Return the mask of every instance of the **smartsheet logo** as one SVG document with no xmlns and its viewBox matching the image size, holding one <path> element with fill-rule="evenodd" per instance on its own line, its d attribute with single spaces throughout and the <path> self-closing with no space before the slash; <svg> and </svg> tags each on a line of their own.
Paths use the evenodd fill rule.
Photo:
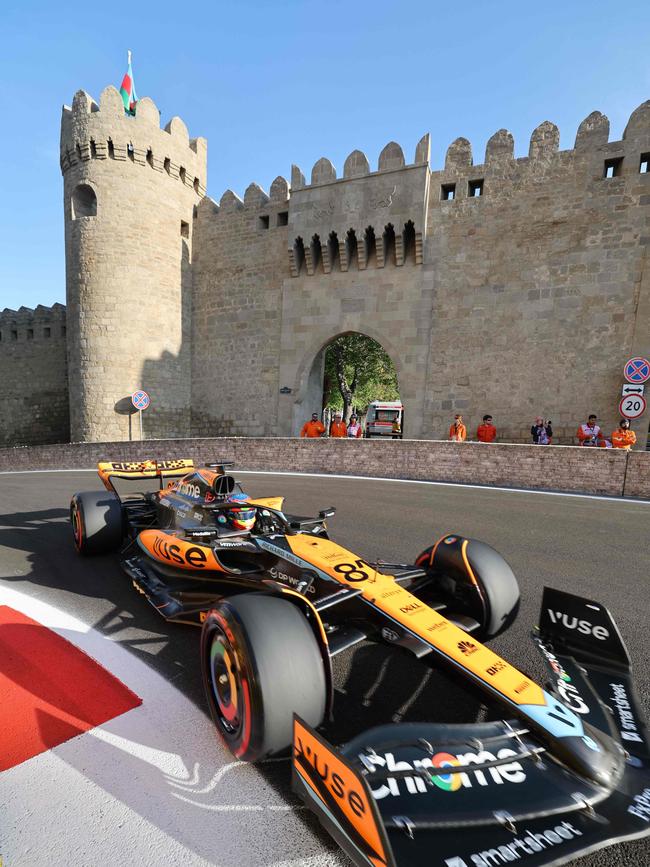
<svg viewBox="0 0 650 867">
<path fill-rule="evenodd" d="M 533 832 L 527 829 L 521 836 L 510 840 L 506 843 L 492 848 L 463 857 L 457 856 L 445 859 L 445 867 L 497 867 L 514 862 L 527 855 L 532 855 L 562 844 L 582 835 L 582 832 L 566 821 L 544 832 Z"/>
</svg>

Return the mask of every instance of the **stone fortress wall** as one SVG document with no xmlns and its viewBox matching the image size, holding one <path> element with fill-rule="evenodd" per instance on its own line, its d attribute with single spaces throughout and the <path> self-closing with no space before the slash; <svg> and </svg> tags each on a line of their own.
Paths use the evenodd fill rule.
<svg viewBox="0 0 650 867">
<path fill-rule="evenodd" d="M 114 411 L 120 400 L 138 386 L 150 391 L 153 406 L 145 413 L 145 436 L 284 436 L 295 434 L 306 417 L 321 406 L 323 350 L 336 335 L 358 330 L 380 341 L 397 367 L 408 438 L 444 438 L 454 412 L 463 412 L 471 434 L 485 412 L 493 413 L 502 438 L 525 442 L 534 415 L 552 417 L 557 442 L 573 442 L 576 425 L 591 411 L 599 414 L 607 434 L 615 426 L 624 360 L 631 355 L 650 353 L 650 278 L 646 253 L 650 239 L 650 101 L 632 113 L 621 141 L 609 141 L 609 121 L 596 111 L 580 124 L 573 149 L 560 150 L 558 128 L 546 121 L 533 132 L 527 157 L 515 158 L 512 135 L 503 129 L 489 139 L 483 161 L 474 165 L 470 143 L 460 137 L 448 148 L 443 169 L 431 171 L 428 134 L 419 141 L 410 164 L 398 143 L 385 146 L 373 171 L 362 151 L 352 151 L 339 178 L 329 159 L 318 159 L 308 181 L 294 165 L 290 183 L 278 176 L 267 193 L 252 182 L 242 199 L 228 189 L 217 203 L 205 195 L 206 142 L 190 138 L 177 117 L 161 131 L 155 103 L 142 99 L 135 118 L 125 117 L 118 91 L 107 87 L 97 104 L 81 90 L 63 114 L 61 146 L 66 232 L 68 346 L 72 438 L 79 440 L 125 439 L 129 420 Z M 645 441 L 648 415 L 632 425 Z M 9 344 L 0 342 L 0 363 Z"/>
<path fill-rule="evenodd" d="M 596 411 L 608 435 L 616 424 L 624 359 L 650 351 L 650 278 L 646 254 L 650 236 L 650 101 L 632 113 L 621 141 L 609 142 L 609 120 L 596 111 L 580 124 L 573 149 L 559 150 L 559 129 L 547 121 L 532 133 L 527 157 L 515 158 L 512 134 L 500 129 L 488 142 L 483 163 L 473 164 L 470 142 L 460 137 L 448 149 L 443 170 L 429 171 L 429 136 L 417 143 L 413 164 L 407 164 L 400 145 L 386 145 L 373 172 L 363 152 L 351 152 L 340 179 L 330 161 L 322 157 L 313 167 L 309 184 L 294 165 L 288 202 L 282 177 L 275 180 L 270 198 L 253 183 L 242 200 L 227 190 L 218 206 L 206 198 L 197 211 L 197 255 L 193 288 L 193 395 L 201 394 L 201 434 L 291 435 L 320 403 L 323 348 L 338 334 L 359 330 L 379 340 L 396 363 L 408 436 L 444 438 L 454 412 L 461 411 L 474 430 L 484 412 L 493 413 L 501 436 L 511 441 L 527 441 L 531 422 L 538 413 L 553 419 L 557 442 L 573 442 L 577 423 Z M 219 337 L 208 372 L 199 373 L 217 317 Z M 645 441 L 648 414 L 632 426 Z"/>
<path fill-rule="evenodd" d="M 10 446 L 18 442 L 26 445 L 68 442 L 70 429 L 69 416 L 66 347 L 66 307 L 60 303 L 48 308 L 40 305 L 34 310 L 21 306 L 17 311 L 6 309 L 0 312 L 0 406 L 2 410 L 0 425 L 0 446 Z"/>
</svg>

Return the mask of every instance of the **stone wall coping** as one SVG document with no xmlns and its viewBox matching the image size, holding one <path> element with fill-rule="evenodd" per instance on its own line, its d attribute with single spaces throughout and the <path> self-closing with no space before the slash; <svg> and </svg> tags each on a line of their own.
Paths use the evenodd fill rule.
<svg viewBox="0 0 650 867">
<path fill-rule="evenodd" d="M 505 443 L 485 444 L 472 442 L 458 443 L 441 440 L 355 440 L 326 438 L 321 440 L 279 437 L 220 437 L 214 438 L 169 439 L 59 444 L 0 449 L 0 472 L 92 468 L 100 460 L 127 461 L 153 459 L 193 458 L 197 463 L 210 460 L 232 460 L 241 470 L 277 472 L 299 472 L 477 485 L 518 489 L 590 494 L 650 500 L 650 452 L 584 448 L 577 446 L 538 446 L 530 444 Z"/>
</svg>

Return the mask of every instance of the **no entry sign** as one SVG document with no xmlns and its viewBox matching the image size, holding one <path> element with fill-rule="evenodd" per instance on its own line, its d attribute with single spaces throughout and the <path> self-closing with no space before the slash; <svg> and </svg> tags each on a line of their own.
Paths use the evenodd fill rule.
<svg viewBox="0 0 650 867">
<path fill-rule="evenodd" d="M 622 417 L 630 419 L 636 419 L 643 415 L 647 406 L 645 398 L 643 395 L 625 395 L 621 400 L 619 404 L 619 412 Z"/>
<path fill-rule="evenodd" d="M 148 394 L 143 390 L 137 390 L 132 394 L 131 399 L 133 405 L 136 409 L 141 411 L 147 409 L 150 404 L 150 398 Z"/>
<path fill-rule="evenodd" d="M 644 357 L 635 357 L 628 360 L 624 367 L 624 376 L 627 381 L 631 383 L 638 384 L 646 382 L 650 377 L 650 361 Z"/>
</svg>

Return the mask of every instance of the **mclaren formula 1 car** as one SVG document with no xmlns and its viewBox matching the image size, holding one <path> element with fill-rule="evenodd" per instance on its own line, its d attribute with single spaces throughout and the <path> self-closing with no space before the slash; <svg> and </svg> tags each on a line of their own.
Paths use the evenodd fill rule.
<svg viewBox="0 0 650 867">
<path fill-rule="evenodd" d="M 482 643 L 506 629 L 516 615 L 520 597 L 514 574 L 500 555 L 484 543 L 447 533 L 408 564 L 367 561 L 328 538 L 327 521 L 335 509 L 323 509 L 314 518 L 286 514 L 282 498 L 256 498 L 246 495 L 221 463 L 195 468 L 190 460 L 99 464 L 104 491 L 75 494 L 70 507 L 75 544 L 82 555 L 119 550 L 123 567 L 135 586 L 165 619 L 201 625 L 201 669 L 208 705 L 218 731 L 236 757 L 252 762 L 292 746 L 294 788 L 356 864 L 377 867 L 491 867 L 520 862 L 528 865 L 559 864 L 602 846 L 650 834 L 650 756 L 647 731 L 633 687 L 628 654 L 613 618 L 601 604 L 545 587 L 536 642 L 549 668 L 550 682 L 545 689 Z M 482 691 L 499 709 L 497 721 L 459 725 L 400 723 L 376 727 L 335 748 L 316 729 L 333 714 L 332 658 L 364 639 L 385 642 L 434 666 L 440 665 Z"/>
</svg>

